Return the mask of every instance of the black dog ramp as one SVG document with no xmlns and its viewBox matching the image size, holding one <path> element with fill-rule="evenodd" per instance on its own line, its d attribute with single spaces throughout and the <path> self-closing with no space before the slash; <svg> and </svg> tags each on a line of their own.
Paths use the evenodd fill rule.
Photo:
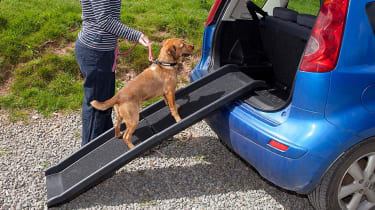
<svg viewBox="0 0 375 210">
<path fill-rule="evenodd" d="M 216 110 L 232 101 L 237 99 L 257 87 L 264 86 L 264 82 L 254 80 L 242 72 L 234 65 L 227 65 L 176 92 L 176 102 L 181 105 L 179 109 L 179 113 L 182 119 L 179 123 L 176 123 L 164 101 L 159 101 L 140 112 L 140 121 L 137 129 L 131 138 L 136 148 L 129 150 L 122 139 L 114 138 L 114 128 L 103 134 L 57 165 L 48 169 L 45 173 L 46 177 L 47 191 L 47 205 L 50 207 L 66 202 L 105 179 L 108 175 L 115 171 L 162 141 L 176 134 L 191 125 L 197 122 Z"/>
</svg>

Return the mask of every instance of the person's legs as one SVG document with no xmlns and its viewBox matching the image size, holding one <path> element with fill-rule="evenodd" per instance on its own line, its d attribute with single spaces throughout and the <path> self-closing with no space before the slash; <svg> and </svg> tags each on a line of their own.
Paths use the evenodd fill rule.
<svg viewBox="0 0 375 210">
<path fill-rule="evenodd" d="M 85 47 L 77 41 L 75 49 L 76 58 L 81 71 L 85 78 L 85 81 L 83 85 L 84 91 L 84 97 L 82 107 L 82 146 L 86 144 L 109 129 L 113 127 L 113 125 L 111 117 L 112 109 L 105 111 L 100 111 L 93 108 L 89 103 L 93 100 L 104 101 L 109 99 L 114 95 L 115 89 L 115 75 L 112 71 L 112 67 L 114 59 L 114 51 L 96 51 Z"/>
</svg>

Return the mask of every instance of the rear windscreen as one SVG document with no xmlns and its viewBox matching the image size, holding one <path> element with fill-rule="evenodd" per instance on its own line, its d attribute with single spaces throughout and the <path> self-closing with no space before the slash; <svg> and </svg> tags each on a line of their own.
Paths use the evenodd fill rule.
<svg viewBox="0 0 375 210">
<path fill-rule="evenodd" d="M 375 32 L 375 2 L 371 2 L 366 5 L 366 10 L 369 21 L 372 27 L 374 34 Z"/>
</svg>

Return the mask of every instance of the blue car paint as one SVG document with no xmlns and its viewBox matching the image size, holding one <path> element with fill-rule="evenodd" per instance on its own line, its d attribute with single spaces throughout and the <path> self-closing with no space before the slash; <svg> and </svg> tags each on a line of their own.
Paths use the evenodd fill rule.
<svg viewBox="0 0 375 210">
<path fill-rule="evenodd" d="M 368 0 L 366 1 L 351 1 L 349 9 L 341 52 L 337 68 L 332 74 L 331 80 L 332 80 L 327 104 L 326 113 L 327 120 L 338 126 L 364 138 L 368 138 L 375 135 L 375 116 L 374 109 L 368 109 L 375 106 L 375 97 L 370 97 L 375 95 L 375 88 L 373 88 L 375 80 L 375 37 L 364 8 L 368 2 L 374 2 Z M 350 142 L 353 145 L 359 142 Z"/>
<path fill-rule="evenodd" d="M 368 112 L 375 113 L 375 84 L 371 84 L 373 85 L 368 86 L 361 96 L 361 100 L 363 105 Z"/>
<path fill-rule="evenodd" d="M 275 112 L 263 112 L 255 109 L 242 101 L 238 101 L 220 110 L 208 117 L 206 121 L 222 140 L 244 159 L 257 169 L 261 175 L 278 186 L 301 193 L 308 193 L 316 186 L 323 175 L 329 168 L 346 150 L 364 139 L 375 135 L 375 37 L 365 12 L 365 6 L 370 0 L 365 1 L 351 1 L 349 8 L 340 55 L 336 69 L 328 73 L 311 73 L 298 71 L 296 77 L 291 103 L 285 109 Z M 205 29 L 204 40 L 204 51 L 200 64 L 190 74 L 193 81 L 205 75 L 208 67 L 212 37 L 215 27 L 210 26 Z M 268 145 L 271 138 L 290 147 L 285 153 Z"/>
<path fill-rule="evenodd" d="M 208 123 L 224 142 L 231 146 L 234 151 L 256 168 L 261 175 L 270 181 L 284 188 L 302 193 L 307 193 L 314 187 L 320 177 L 315 174 L 323 174 L 330 163 L 328 160 L 335 160 L 341 153 L 331 153 L 343 144 L 341 139 L 356 138 L 352 140 L 358 140 L 358 138 L 326 121 L 323 114 L 305 110 L 291 106 L 288 119 L 283 123 L 277 126 L 266 123 L 250 113 L 256 110 L 244 103 L 238 102 L 223 109 L 206 119 Z M 267 145 L 271 139 L 278 141 L 290 147 L 286 152 L 279 151 Z"/>
<path fill-rule="evenodd" d="M 317 73 L 304 72 L 298 71 L 296 77 L 295 85 L 293 95 L 292 104 L 297 107 L 313 112 L 324 113 L 326 105 L 326 102 L 328 95 L 329 88 L 331 80 L 331 73 L 321 73 L 317 74 Z"/>
<path fill-rule="evenodd" d="M 207 74 L 210 61 L 210 53 L 212 40 L 214 31 L 215 31 L 215 25 L 212 25 L 205 28 L 203 41 L 202 50 L 202 54 L 201 59 L 194 69 L 191 71 L 190 76 L 191 81 L 193 81 Z"/>
</svg>

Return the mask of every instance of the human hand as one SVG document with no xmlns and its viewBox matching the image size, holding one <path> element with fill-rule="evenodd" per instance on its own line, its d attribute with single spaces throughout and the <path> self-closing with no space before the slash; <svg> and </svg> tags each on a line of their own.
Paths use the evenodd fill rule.
<svg viewBox="0 0 375 210">
<path fill-rule="evenodd" d="M 143 34 L 142 34 L 139 40 L 137 41 L 144 46 L 146 46 L 146 48 L 149 44 L 149 40 L 148 37 Z"/>
</svg>

